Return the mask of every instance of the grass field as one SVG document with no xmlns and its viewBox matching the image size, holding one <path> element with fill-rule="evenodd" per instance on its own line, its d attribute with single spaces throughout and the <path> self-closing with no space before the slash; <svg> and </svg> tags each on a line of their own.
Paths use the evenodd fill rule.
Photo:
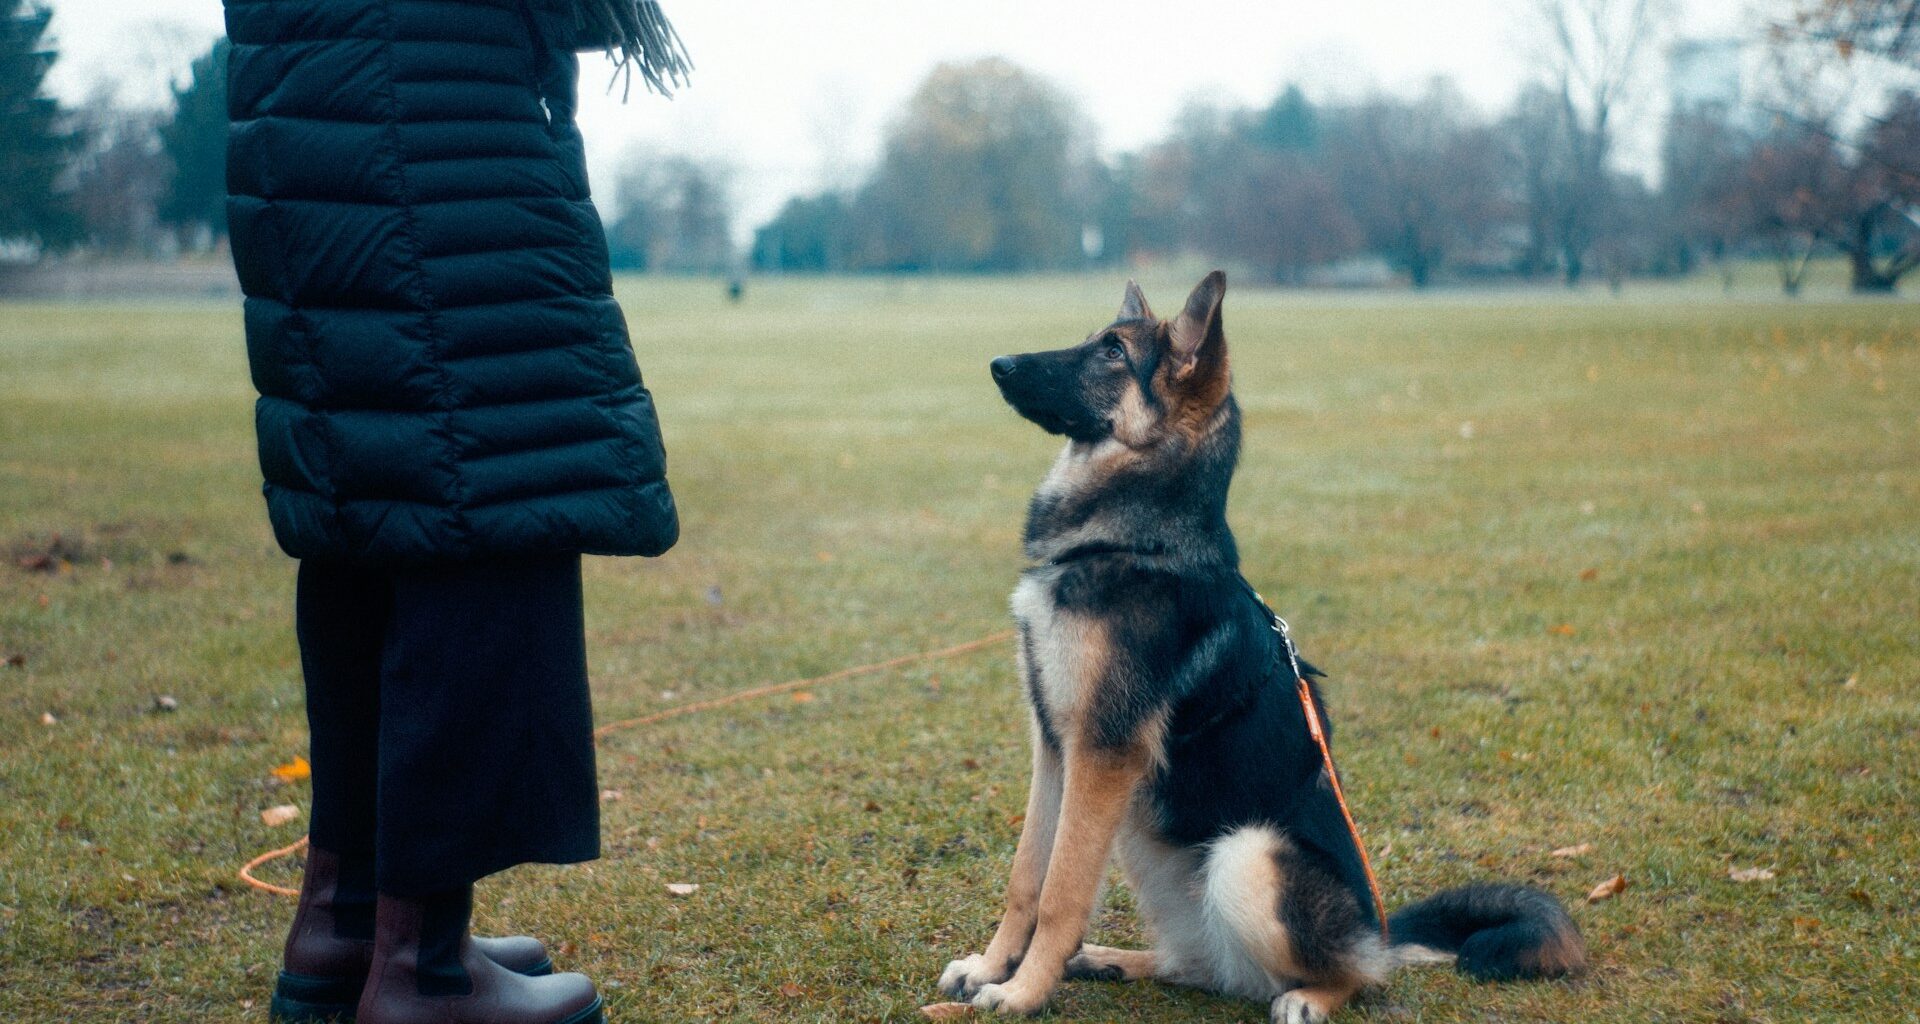
<svg viewBox="0 0 1920 1024">
<path fill-rule="evenodd" d="M 1920 307 L 1900 304 L 1732 304 L 1703 289 L 1601 298 L 1363 297 L 1230 293 L 1226 315 L 1248 435 L 1232 506 L 1249 573 L 1326 669 L 1349 791 L 1393 904 L 1475 877 L 1532 879 L 1573 903 L 1596 967 L 1579 983 L 1485 987 L 1436 971 L 1407 971 L 1345 1013 L 1350 1022 L 1913 1021 L 1920 1016 Z M 0 305 L 0 550 L 0 689 L 0 1021 L 262 1021 L 289 904 L 236 882 L 239 862 L 300 832 L 261 824 L 263 807 L 307 801 L 305 783 L 275 787 L 268 770 L 305 750 L 301 690 L 290 626 L 292 565 L 273 548 L 258 495 L 238 309 L 223 305 Z M 1004 628 L 1023 504 L 1055 446 L 1001 406 L 984 369 L 991 355 L 1074 342 L 1118 305 L 1118 281 L 758 282 L 737 308 L 710 282 L 627 281 L 622 291 L 665 422 L 685 540 L 665 559 L 589 562 L 589 625 L 599 719 L 609 722 L 727 691 L 958 642 Z M 614 1021 L 911 1021 L 945 963 L 989 938 L 1024 801 L 1024 718 L 1008 654 L 994 650 L 608 737 L 601 749 L 605 858 L 587 868 L 519 868 L 482 886 L 482 927 L 536 932 L 605 985 Z M 1078 984 L 1062 989 L 1052 1014 L 1074 1021 L 1264 1021 L 1264 1008 L 1168 988 Z M 1139 941 L 1124 892 L 1114 888 L 1094 930 L 1104 943 Z M 1591 906 L 1580 897 L 1618 872 L 1627 891 Z M 1147 281 L 1150 296 L 1173 308 L 1188 281 Z M 1771 868 L 1771 880 L 1733 882 L 1736 868 Z"/>
</svg>

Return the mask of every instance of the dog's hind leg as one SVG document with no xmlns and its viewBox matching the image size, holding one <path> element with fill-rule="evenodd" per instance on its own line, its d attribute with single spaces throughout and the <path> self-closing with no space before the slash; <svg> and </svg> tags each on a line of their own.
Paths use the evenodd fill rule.
<svg viewBox="0 0 1920 1024">
<path fill-rule="evenodd" d="M 1294 989 L 1274 999 L 1270 1006 L 1270 1024 L 1325 1024 L 1333 1014 L 1353 996 L 1360 986 L 1358 981 Z"/>
<path fill-rule="evenodd" d="M 1281 996 L 1297 984 L 1301 976 L 1293 961 L 1292 942 L 1278 910 L 1288 881 L 1282 873 L 1280 855 L 1286 844 L 1275 830 L 1262 826 L 1240 827 L 1210 844 L 1201 870 L 1202 890 L 1199 907 L 1203 932 L 1197 937 L 1216 987 L 1224 993 L 1265 1001 Z"/>
<path fill-rule="evenodd" d="M 1152 950 L 1127 950 L 1084 943 L 1078 952 L 1067 962 L 1064 977 L 1069 980 L 1135 981 L 1156 977 L 1158 965 L 1158 955 Z"/>
<path fill-rule="evenodd" d="M 1200 905 L 1202 857 L 1195 848 L 1178 846 L 1164 841 L 1154 832 L 1152 809 L 1136 804 L 1118 838 L 1116 851 L 1153 949 L 1133 955 L 1143 958 L 1132 962 L 1125 981 L 1144 976 L 1169 984 L 1203 988 L 1212 988 L 1205 922 Z M 1082 953 L 1091 957 L 1090 967 L 1116 958 L 1091 956 L 1096 947 L 1083 946 Z"/>
<path fill-rule="evenodd" d="M 1331 872 L 1270 827 L 1250 826 L 1229 833 L 1210 845 L 1204 870 L 1205 890 L 1201 901 L 1210 925 L 1215 967 L 1223 991 L 1270 1002 L 1273 1024 L 1321 1024 L 1363 985 L 1383 979 L 1390 959 L 1351 893 Z"/>
</svg>

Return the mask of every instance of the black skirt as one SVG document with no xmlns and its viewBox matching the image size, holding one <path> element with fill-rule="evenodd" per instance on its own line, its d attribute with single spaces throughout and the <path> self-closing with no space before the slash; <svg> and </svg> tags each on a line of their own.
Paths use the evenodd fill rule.
<svg viewBox="0 0 1920 1024">
<path fill-rule="evenodd" d="M 426 568 L 370 569 L 314 559 L 302 561 L 298 577 L 297 630 L 305 676 L 313 774 L 312 842 L 371 875 L 381 892 L 410 897 L 463 885 L 521 863 L 574 863 L 598 857 L 598 806 L 578 555 L 567 554 Z"/>
</svg>

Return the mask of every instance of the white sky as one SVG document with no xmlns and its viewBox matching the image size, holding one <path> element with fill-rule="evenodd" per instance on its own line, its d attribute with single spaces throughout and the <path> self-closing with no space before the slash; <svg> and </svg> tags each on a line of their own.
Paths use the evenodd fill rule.
<svg viewBox="0 0 1920 1024">
<path fill-rule="evenodd" d="M 640 145 L 723 159 L 738 168 L 735 191 L 743 233 L 769 217 L 787 195 L 852 181 L 873 157 L 886 121 L 935 61 L 999 54 L 1037 71 L 1067 90 L 1097 125 L 1106 152 L 1133 149 L 1162 135 L 1181 106 L 1197 96 L 1228 105 L 1265 103 L 1286 80 L 1300 81 L 1314 99 L 1355 95 L 1375 88 L 1410 92 L 1435 75 L 1448 75 L 1484 110 L 1498 110 L 1538 68 L 1526 0 L 904 0 L 662 0 L 698 65 L 693 86 L 671 102 L 637 91 L 626 105 L 603 91 L 605 63 L 593 55 L 583 56 L 581 119 L 598 196 L 607 201 L 619 161 Z M 130 101 L 161 94 L 161 84 L 222 30 L 217 0 L 50 0 L 62 55 L 53 88 L 74 100 L 107 83 Z M 1688 36 L 1744 35 L 1752 18 L 1748 0 L 1674 0 L 1674 29 Z M 1638 126 L 1623 146 L 1627 160 L 1648 161 L 1663 98 L 1650 94 L 1629 115 Z"/>
</svg>

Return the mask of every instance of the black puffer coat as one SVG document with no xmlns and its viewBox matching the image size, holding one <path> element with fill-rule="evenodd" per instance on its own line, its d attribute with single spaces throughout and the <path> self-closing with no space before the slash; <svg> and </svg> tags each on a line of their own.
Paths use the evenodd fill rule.
<svg viewBox="0 0 1920 1024">
<path fill-rule="evenodd" d="M 641 380 L 611 285 L 603 231 L 589 196 L 575 106 L 574 20 L 564 0 L 225 0 L 230 53 L 229 217 L 233 255 L 245 295 L 245 328 L 258 405 L 258 441 L 270 516 L 278 542 L 292 555 L 402 564 L 540 553 L 658 554 L 674 544 L 677 526 L 653 404 Z"/>
</svg>

